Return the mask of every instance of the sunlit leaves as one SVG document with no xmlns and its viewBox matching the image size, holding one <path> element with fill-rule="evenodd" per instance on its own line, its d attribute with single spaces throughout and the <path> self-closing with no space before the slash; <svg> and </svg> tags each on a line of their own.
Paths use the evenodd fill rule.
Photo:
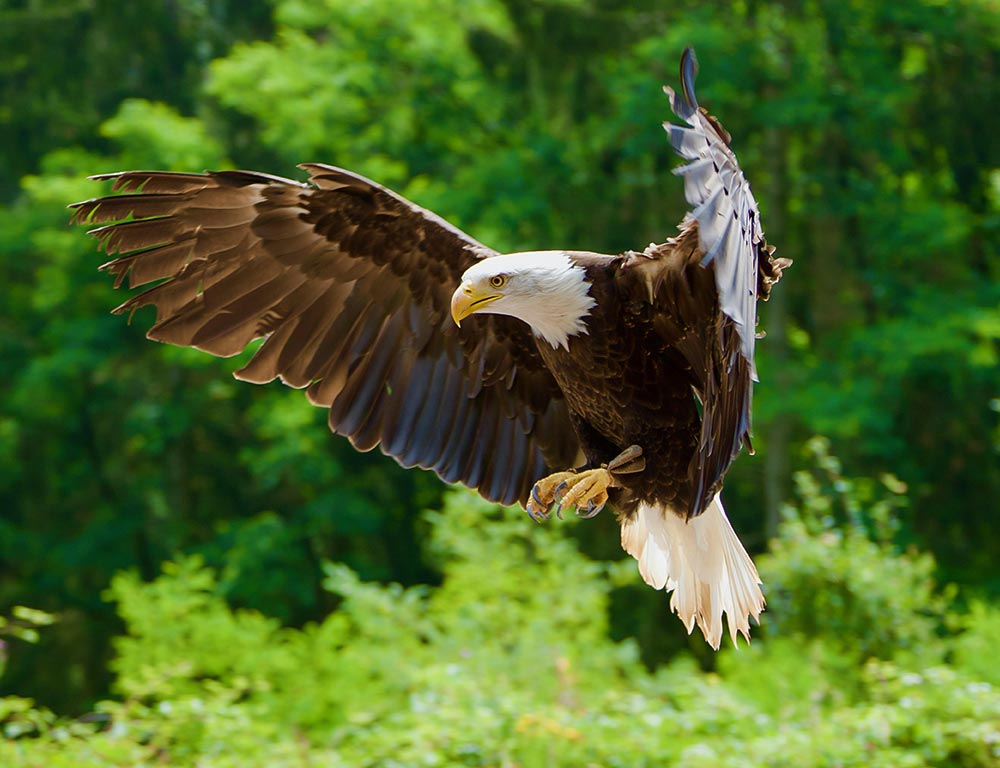
<svg viewBox="0 0 1000 768">
<path fill-rule="evenodd" d="M 341 564 L 327 564 L 325 586 L 341 599 L 340 609 L 320 623 L 286 630 L 257 612 L 231 609 L 221 598 L 215 574 L 196 558 L 177 559 L 150 583 L 122 574 L 108 591 L 126 625 L 116 644 L 117 690 L 126 695 L 78 721 L 62 720 L 25 698 L 0 698 L 1 760 L 12 766 L 128 766 L 157 762 L 205 768 L 291 768 L 305 763 L 354 768 L 517 765 L 532 768 L 591 765 L 638 768 L 677 764 L 716 768 L 752 768 L 783 765 L 950 766 L 988 768 L 998 759 L 1000 692 L 991 684 L 996 668 L 985 663 L 1000 617 L 994 608 L 981 604 L 922 638 L 932 647 L 917 654 L 889 644 L 878 653 L 845 640 L 844 615 L 805 601 L 799 608 L 775 599 L 763 619 L 784 629 L 757 637 L 751 646 L 721 651 L 718 672 L 705 673 L 684 656 L 652 673 L 638 663 L 632 643 L 614 643 L 605 634 L 609 584 L 601 565 L 583 557 L 567 537 L 567 525 L 547 529 L 524 525 L 524 516 L 458 492 L 426 519 L 444 577 L 441 586 L 408 588 L 366 582 Z M 843 526 L 784 528 L 780 543 L 791 573 L 814 574 L 808 555 L 816 546 L 833 555 L 829 542 Z M 922 557 L 881 551 L 876 560 L 905 580 L 887 582 L 919 599 L 931 586 Z M 860 585 L 874 563 L 868 553 L 853 544 L 844 548 L 833 575 L 851 574 Z M 922 606 L 901 594 L 879 622 L 927 624 Z M 823 454 L 820 475 L 843 481 L 836 502 L 881 515 L 836 474 L 837 461 Z M 827 502 L 804 485 L 802 507 L 818 512 Z M 816 608 L 809 633 L 785 632 Z M 667 610 L 663 595 L 663 631 L 684 631 Z M 927 662 L 936 654 L 954 656 L 953 668 Z"/>
<path fill-rule="evenodd" d="M 196 550 L 221 574 L 212 595 L 294 624 L 324 617 L 341 599 L 321 589 L 323 560 L 345 563 L 364 578 L 435 581 L 426 552 L 449 551 L 454 569 L 485 585 L 479 604 L 448 582 L 426 604 L 460 603 L 468 611 L 441 619 L 464 643 L 481 626 L 534 621 L 540 640 L 522 645 L 522 661 L 553 640 L 538 620 L 540 597 L 514 559 L 526 549 L 555 557 L 560 543 L 505 523 L 488 529 L 499 539 L 487 559 L 476 516 L 451 508 L 456 524 L 428 542 L 416 511 L 436 504 L 441 485 L 427 473 L 404 472 L 378 454 L 360 455 L 326 430 L 323 412 L 279 384 L 253 388 L 229 376 L 241 364 L 145 341 L 151 311 L 127 320 L 107 313 L 123 299 L 95 269 L 106 257 L 66 221 L 65 204 L 107 191 L 85 175 L 141 166 L 191 170 L 239 165 L 292 176 L 299 161 L 343 163 L 395 188 L 500 249 L 567 247 L 617 251 L 668 238 L 685 208 L 660 122 L 669 116 L 659 85 L 676 81 L 677 54 L 693 43 L 702 62 L 699 96 L 725 123 L 761 202 L 765 228 L 794 265 L 778 289 L 789 306 L 788 355 L 775 354 L 777 333 L 761 343 L 755 426 L 760 454 L 785 450 L 769 427 L 781 416 L 790 422 L 792 464 L 804 466 L 796 446 L 816 433 L 828 434 L 849 473 L 898 476 L 912 497 L 900 536 L 935 547 L 943 568 L 995 592 L 996 531 L 987 506 L 998 494 L 998 343 L 1000 194 L 995 53 L 1000 17 L 989 0 L 828 3 L 560 0 L 383 0 L 252 3 L 186 0 L 169 4 L 17 3 L 1 10 L 0 135 L 6 137 L 0 218 L 4 294 L 0 316 L 0 561 L 0 603 L 79 608 L 77 622 L 59 622 L 9 668 L 7 681 L 73 710 L 102 685 L 103 650 L 114 617 L 95 597 L 119 568 L 134 567 L 151 579 L 162 561 Z M 809 538 L 781 577 L 860 591 L 846 567 L 859 560 L 869 575 L 883 550 L 851 539 L 848 558 Z M 562 577 L 568 584 L 550 606 L 557 627 L 598 647 L 608 624 L 579 622 L 588 605 L 605 599 L 570 584 L 590 584 L 593 563 L 532 571 L 548 588 Z M 739 461 L 726 489 L 742 533 L 762 547 L 760 461 Z M 573 748 L 573 717 L 518 710 L 508 701 L 505 722 L 545 756 L 549 737 Z M 645 632 L 647 658 L 657 658 L 659 630 L 630 591 L 622 590 L 614 633 Z M 229 700 L 211 714 L 213 727 L 238 730 L 251 718 Z M 576 527 L 609 553 L 618 549 L 612 524 Z M 862 616 L 907 602 L 846 600 Z M 615 701 L 610 710 L 642 717 L 639 703 Z M 910 577 L 892 570 L 892 581 L 924 594 Z"/>
<path fill-rule="evenodd" d="M 223 167 L 227 164 L 221 146 L 208 132 L 202 122 L 196 119 L 179 115 L 174 108 L 164 104 L 129 98 L 122 103 L 116 115 L 101 125 L 101 134 L 116 141 L 121 151 L 118 161 L 121 165 L 115 170 L 148 168 L 154 166 L 165 170 L 194 171 Z"/>
</svg>

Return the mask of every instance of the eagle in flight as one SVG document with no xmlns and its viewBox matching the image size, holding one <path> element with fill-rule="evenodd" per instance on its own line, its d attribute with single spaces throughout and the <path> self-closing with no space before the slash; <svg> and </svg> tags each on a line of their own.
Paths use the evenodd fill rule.
<svg viewBox="0 0 1000 768">
<path fill-rule="evenodd" d="M 197 173 L 130 171 L 93 177 L 112 181 L 115 194 L 75 204 L 74 222 L 104 224 L 91 232 L 113 259 L 102 267 L 130 287 L 153 284 L 116 308 L 119 313 L 153 304 L 157 318 L 147 337 L 225 357 L 237 355 L 254 339 L 265 340 L 236 378 L 260 384 L 279 378 L 328 411 L 329 426 L 363 452 L 378 447 L 405 467 L 431 468 L 444 482 L 465 484 L 493 502 L 522 504 L 537 522 L 568 508 L 588 518 L 609 504 L 620 521 L 622 547 L 635 558 L 644 581 L 672 593 L 671 606 L 691 632 L 696 623 L 712 647 L 720 646 L 725 612 L 733 641 L 765 607 L 757 571 L 724 513 L 719 494 L 726 470 L 749 438 L 757 306 L 788 265 L 765 242 L 756 201 L 731 149 L 729 133 L 695 101 L 695 54 L 688 48 L 681 59 L 682 94 L 664 88 L 683 126 L 664 124 L 673 147 L 688 163 L 678 168 L 691 209 L 668 241 L 616 255 L 560 250 L 500 254 L 383 186 L 341 168 L 307 163 L 308 183 L 243 170 Z"/>
</svg>

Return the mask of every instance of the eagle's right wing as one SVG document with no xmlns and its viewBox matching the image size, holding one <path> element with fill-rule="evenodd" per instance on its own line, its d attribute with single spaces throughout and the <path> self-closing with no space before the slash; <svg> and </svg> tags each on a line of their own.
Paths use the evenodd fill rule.
<svg viewBox="0 0 1000 768">
<path fill-rule="evenodd" d="M 113 259 L 103 267 L 131 287 L 155 284 L 116 308 L 118 313 L 153 304 L 158 316 L 147 337 L 228 357 L 241 352 L 254 338 L 266 340 L 236 377 L 260 384 L 278 378 L 292 387 L 304 388 L 311 403 L 329 408 L 329 426 L 363 451 L 379 446 L 403 465 L 431 468 L 446 482 L 460 482 L 478 490 L 485 498 L 506 503 L 525 500 L 534 481 L 552 469 L 571 465 L 579 450 L 561 391 L 542 362 L 528 328 L 514 319 L 495 315 L 473 317 L 459 330 L 450 319 L 450 298 L 466 268 L 495 253 L 432 214 L 379 185 L 345 170 L 308 164 L 310 184 L 257 173 L 230 171 L 201 174 L 127 172 L 98 177 L 114 180 L 115 195 L 75 204 L 74 221 L 107 224 L 92 231 Z"/>
<path fill-rule="evenodd" d="M 789 260 L 771 258 L 772 249 L 765 244 L 757 203 L 729 143 L 729 135 L 716 119 L 699 107 L 693 90 L 697 66 L 692 49 L 686 49 L 681 61 L 682 96 L 665 86 L 673 110 L 689 127 L 664 123 L 675 151 L 690 162 L 675 171 L 684 178 L 686 198 L 692 209 L 682 222 L 680 236 L 663 245 L 651 245 L 641 257 L 631 260 L 646 273 L 646 284 L 655 312 L 654 325 L 667 347 L 680 354 L 702 405 L 702 425 L 698 445 L 688 470 L 692 494 L 688 501 L 687 515 L 699 516 L 721 487 L 723 477 L 743 445 L 750 442 L 752 386 L 756 378 L 754 359 L 758 297 L 765 299 Z"/>
<path fill-rule="evenodd" d="M 759 271 L 758 255 L 765 242 L 757 202 L 729 144 L 730 136 L 716 119 L 698 105 L 694 88 L 698 62 L 691 47 L 683 53 L 680 67 L 683 92 L 682 98 L 669 86 L 664 87 L 676 115 L 687 123 L 688 127 L 664 123 L 674 150 L 689 162 L 674 171 L 685 180 L 685 196 L 692 209 L 690 216 L 697 221 L 703 266 L 713 265 L 719 303 L 722 310 L 735 324 L 740 337 L 740 349 L 756 381 L 754 362 Z"/>
</svg>

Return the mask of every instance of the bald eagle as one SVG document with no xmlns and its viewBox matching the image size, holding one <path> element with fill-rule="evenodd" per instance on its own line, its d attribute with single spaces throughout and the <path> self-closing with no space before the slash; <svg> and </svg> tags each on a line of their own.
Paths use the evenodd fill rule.
<svg viewBox="0 0 1000 768">
<path fill-rule="evenodd" d="M 374 182 L 338 167 L 306 163 L 309 183 L 246 171 L 191 173 L 131 171 L 93 177 L 112 181 L 115 194 L 75 204 L 74 221 L 104 224 L 91 232 L 113 259 L 101 267 L 132 287 L 153 284 L 115 309 L 116 314 L 153 304 L 157 314 L 147 338 L 226 356 L 237 355 L 254 339 L 266 339 L 235 377 L 257 384 L 279 379 L 329 411 L 329 426 L 363 452 L 378 447 L 405 467 L 431 468 L 444 482 L 465 484 L 493 502 L 521 503 L 537 522 L 568 508 L 588 518 L 610 503 L 620 521 L 622 546 L 637 559 L 641 576 L 652 587 L 673 592 L 671 606 L 691 632 L 696 623 L 713 648 L 720 645 L 723 613 L 734 643 L 765 606 L 757 571 L 726 517 L 718 494 L 726 471 L 749 437 L 757 305 L 790 262 L 773 258 L 763 236 L 757 205 L 720 123 L 697 104 L 694 89 L 696 61 L 690 48 L 681 57 L 682 95 L 664 88 L 683 126 L 665 124 L 672 146 L 689 163 L 679 168 L 691 210 L 668 241 L 616 255 L 560 250 L 497 254 L 440 218 Z"/>
</svg>

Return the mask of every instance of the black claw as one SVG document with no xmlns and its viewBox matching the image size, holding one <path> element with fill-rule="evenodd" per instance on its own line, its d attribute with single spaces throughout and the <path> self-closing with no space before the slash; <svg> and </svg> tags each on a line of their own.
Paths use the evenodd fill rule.
<svg viewBox="0 0 1000 768">
<path fill-rule="evenodd" d="M 544 507 L 545 505 L 544 503 L 538 495 L 537 484 L 532 487 L 531 492 L 531 497 L 534 502 L 540 506 Z"/>
<path fill-rule="evenodd" d="M 541 524 L 549 519 L 550 515 L 544 511 L 544 507 L 537 509 L 533 508 L 531 504 L 529 504 L 526 510 L 529 515 L 536 523 Z"/>
<path fill-rule="evenodd" d="M 556 501 L 560 501 L 563 493 L 568 484 L 568 481 L 563 481 L 555 488 L 553 496 Z"/>
<path fill-rule="evenodd" d="M 556 504 L 554 512 L 559 520 L 563 520 L 562 513 L 562 506 L 561 502 Z"/>
<path fill-rule="evenodd" d="M 593 499 L 587 502 L 587 512 L 581 512 L 578 508 L 576 513 L 578 517 L 585 519 L 589 519 L 594 517 L 601 512 L 605 505 L 605 503 L 595 506 Z"/>
</svg>

